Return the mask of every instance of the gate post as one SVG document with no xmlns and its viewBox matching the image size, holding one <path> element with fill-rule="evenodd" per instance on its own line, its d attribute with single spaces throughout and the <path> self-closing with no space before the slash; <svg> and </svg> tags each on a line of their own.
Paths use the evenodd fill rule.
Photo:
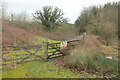
<svg viewBox="0 0 120 80">
<path fill-rule="evenodd" d="M 14 47 L 16 47 L 16 36 L 14 36 Z"/>
<path fill-rule="evenodd" d="M 49 46 L 48 38 L 46 38 L 45 45 L 46 43 L 45 47 L 46 45 L 45 54 L 45 58 L 47 61 L 48 55 L 48 44 Z"/>
<path fill-rule="evenodd" d="M 86 32 L 83 32 L 83 40 L 85 40 L 86 36 Z"/>
</svg>

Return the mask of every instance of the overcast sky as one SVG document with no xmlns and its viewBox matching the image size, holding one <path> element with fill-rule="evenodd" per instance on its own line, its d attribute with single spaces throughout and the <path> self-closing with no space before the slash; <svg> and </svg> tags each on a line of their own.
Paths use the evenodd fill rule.
<svg viewBox="0 0 120 80">
<path fill-rule="evenodd" d="M 65 18 L 69 18 L 70 22 L 69 20 L 70 23 L 74 23 L 74 22 L 80 14 L 80 13 L 84 7 L 88 7 L 92 5 L 102 5 L 108 2 L 116 2 L 120 1 L 120 0 L 0 0 L 3 2 L 7 2 L 8 6 L 9 12 L 19 13 L 23 11 L 26 11 L 30 15 L 36 11 L 36 10 L 40 10 L 43 6 L 57 6 L 57 7 L 62 9 L 65 15 L 64 16 Z"/>
</svg>

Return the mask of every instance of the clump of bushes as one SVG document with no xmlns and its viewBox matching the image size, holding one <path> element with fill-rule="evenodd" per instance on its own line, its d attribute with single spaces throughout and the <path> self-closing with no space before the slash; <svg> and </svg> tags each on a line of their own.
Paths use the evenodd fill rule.
<svg viewBox="0 0 120 80">
<path fill-rule="evenodd" d="M 91 6 L 87 8 L 84 8 L 80 14 L 80 15 L 77 19 L 74 24 L 77 29 L 79 34 L 82 34 L 85 30 L 87 33 L 88 34 L 92 34 L 100 36 L 105 42 L 106 45 L 117 45 L 118 41 L 117 42 L 118 34 L 118 24 L 117 26 L 118 21 L 117 16 L 118 18 L 118 6 L 120 3 L 118 2 L 111 2 L 113 3 L 108 3 L 103 5 L 95 6 Z M 112 15 L 114 16 L 111 16 Z"/>
<path fill-rule="evenodd" d="M 104 73 L 109 72 L 113 72 L 111 73 L 119 71 L 118 70 L 118 63 L 117 59 L 113 58 L 114 59 L 109 59 L 104 56 L 100 53 L 101 51 L 95 47 L 79 47 L 70 52 L 70 55 L 66 56 L 64 60 L 66 65 L 72 68 L 76 68 L 83 69 L 88 71 L 92 69 L 92 70 L 96 70 Z"/>
</svg>

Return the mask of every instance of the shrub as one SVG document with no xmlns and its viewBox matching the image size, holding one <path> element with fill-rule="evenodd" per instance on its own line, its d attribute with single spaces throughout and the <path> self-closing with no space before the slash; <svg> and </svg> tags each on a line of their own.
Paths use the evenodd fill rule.
<svg viewBox="0 0 120 80">
<path fill-rule="evenodd" d="M 65 64 L 68 66 L 73 67 L 71 68 L 76 68 L 89 70 L 93 69 L 91 70 L 102 70 L 102 72 L 106 72 L 109 71 L 113 72 L 117 72 L 118 66 L 117 60 L 113 58 L 114 59 L 108 59 L 104 56 L 101 54 L 100 55 L 100 50 L 94 47 L 79 47 L 70 52 L 70 55 L 66 56 L 64 60 L 65 60 Z"/>
<path fill-rule="evenodd" d="M 74 50 L 69 54 L 71 55 L 67 56 L 66 55 L 65 62 L 66 64 L 72 67 L 84 68 L 88 69 L 92 68 L 96 68 L 97 66 L 94 62 L 93 56 L 96 52 L 96 51 L 88 49 L 82 48 L 78 49 L 78 48 Z M 70 59 L 70 60 L 69 61 L 69 59 Z M 91 64 L 92 64 L 92 65 L 91 66 Z"/>
<path fill-rule="evenodd" d="M 70 24 L 60 24 L 62 25 L 58 27 L 53 30 L 54 33 L 59 35 L 60 34 L 65 38 L 63 39 L 68 40 L 76 36 L 77 34 L 76 27 L 75 29 L 74 25 Z"/>
<path fill-rule="evenodd" d="M 117 38 L 116 31 L 117 33 L 117 29 L 115 25 L 116 24 L 110 23 L 102 23 L 104 24 L 100 25 L 99 32 L 99 37 L 100 35 L 102 39 L 106 41 L 106 45 L 107 45 L 113 42 L 113 40 Z"/>
</svg>

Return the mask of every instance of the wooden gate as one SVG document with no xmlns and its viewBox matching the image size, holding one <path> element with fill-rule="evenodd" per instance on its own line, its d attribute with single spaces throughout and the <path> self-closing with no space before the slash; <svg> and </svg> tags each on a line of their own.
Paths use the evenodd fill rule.
<svg viewBox="0 0 120 80">
<path fill-rule="evenodd" d="M 42 50 L 42 45 L 38 45 L 26 46 L 22 47 L 24 46 L 16 46 L 18 47 L 11 46 L 7 46 L 1 48 L 3 49 L 2 56 L 2 65 L 6 65 L 10 63 L 15 63 L 19 64 L 21 63 L 34 61 L 42 59 L 46 61 L 48 59 L 50 59 L 63 56 L 68 54 L 68 50 L 75 48 L 76 42 L 81 41 L 79 40 L 73 40 L 71 41 L 66 41 L 67 43 L 67 47 L 63 49 L 60 48 L 60 46 L 61 42 L 55 43 L 53 43 L 45 42 L 45 50 Z"/>
<path fill-rule="evenodd" d="M 41 46 L 43 45 L 33 45 L 31 46 L 23 46 L 25 47 L 21 46 L 16 46 L 18 47 L 10 46 L 6 46 L 1 49 L 3 49 L 2 54 L 2 65 L 5 65 L 13 63 L 20 64 L 21 63 L 35 61 L 42 59 L 45 60 L 45 57 L 44 59 L 42 55 L 44 55 L 44 50 L 42 53 L 41 49 L 42 51 Z"/>
<path fill-rule="evenodd" d="M 60 47 L 61 42 L 57 43 L 52 43 L 46 42 L 47 46 L 45 55 L 46 54 L 47 55 L 47 59 L 55 58 L 58 57 L 63 56 L 68 54 L 68 50 L 73 49 L 74 49 L 76 44 L 77 44 L 78 41 L 81 41 L 79 40 L 74 40 L 70 41 L 64 41 L 67 42 L 67 47 L 62 49 Z"/>
</svg>

